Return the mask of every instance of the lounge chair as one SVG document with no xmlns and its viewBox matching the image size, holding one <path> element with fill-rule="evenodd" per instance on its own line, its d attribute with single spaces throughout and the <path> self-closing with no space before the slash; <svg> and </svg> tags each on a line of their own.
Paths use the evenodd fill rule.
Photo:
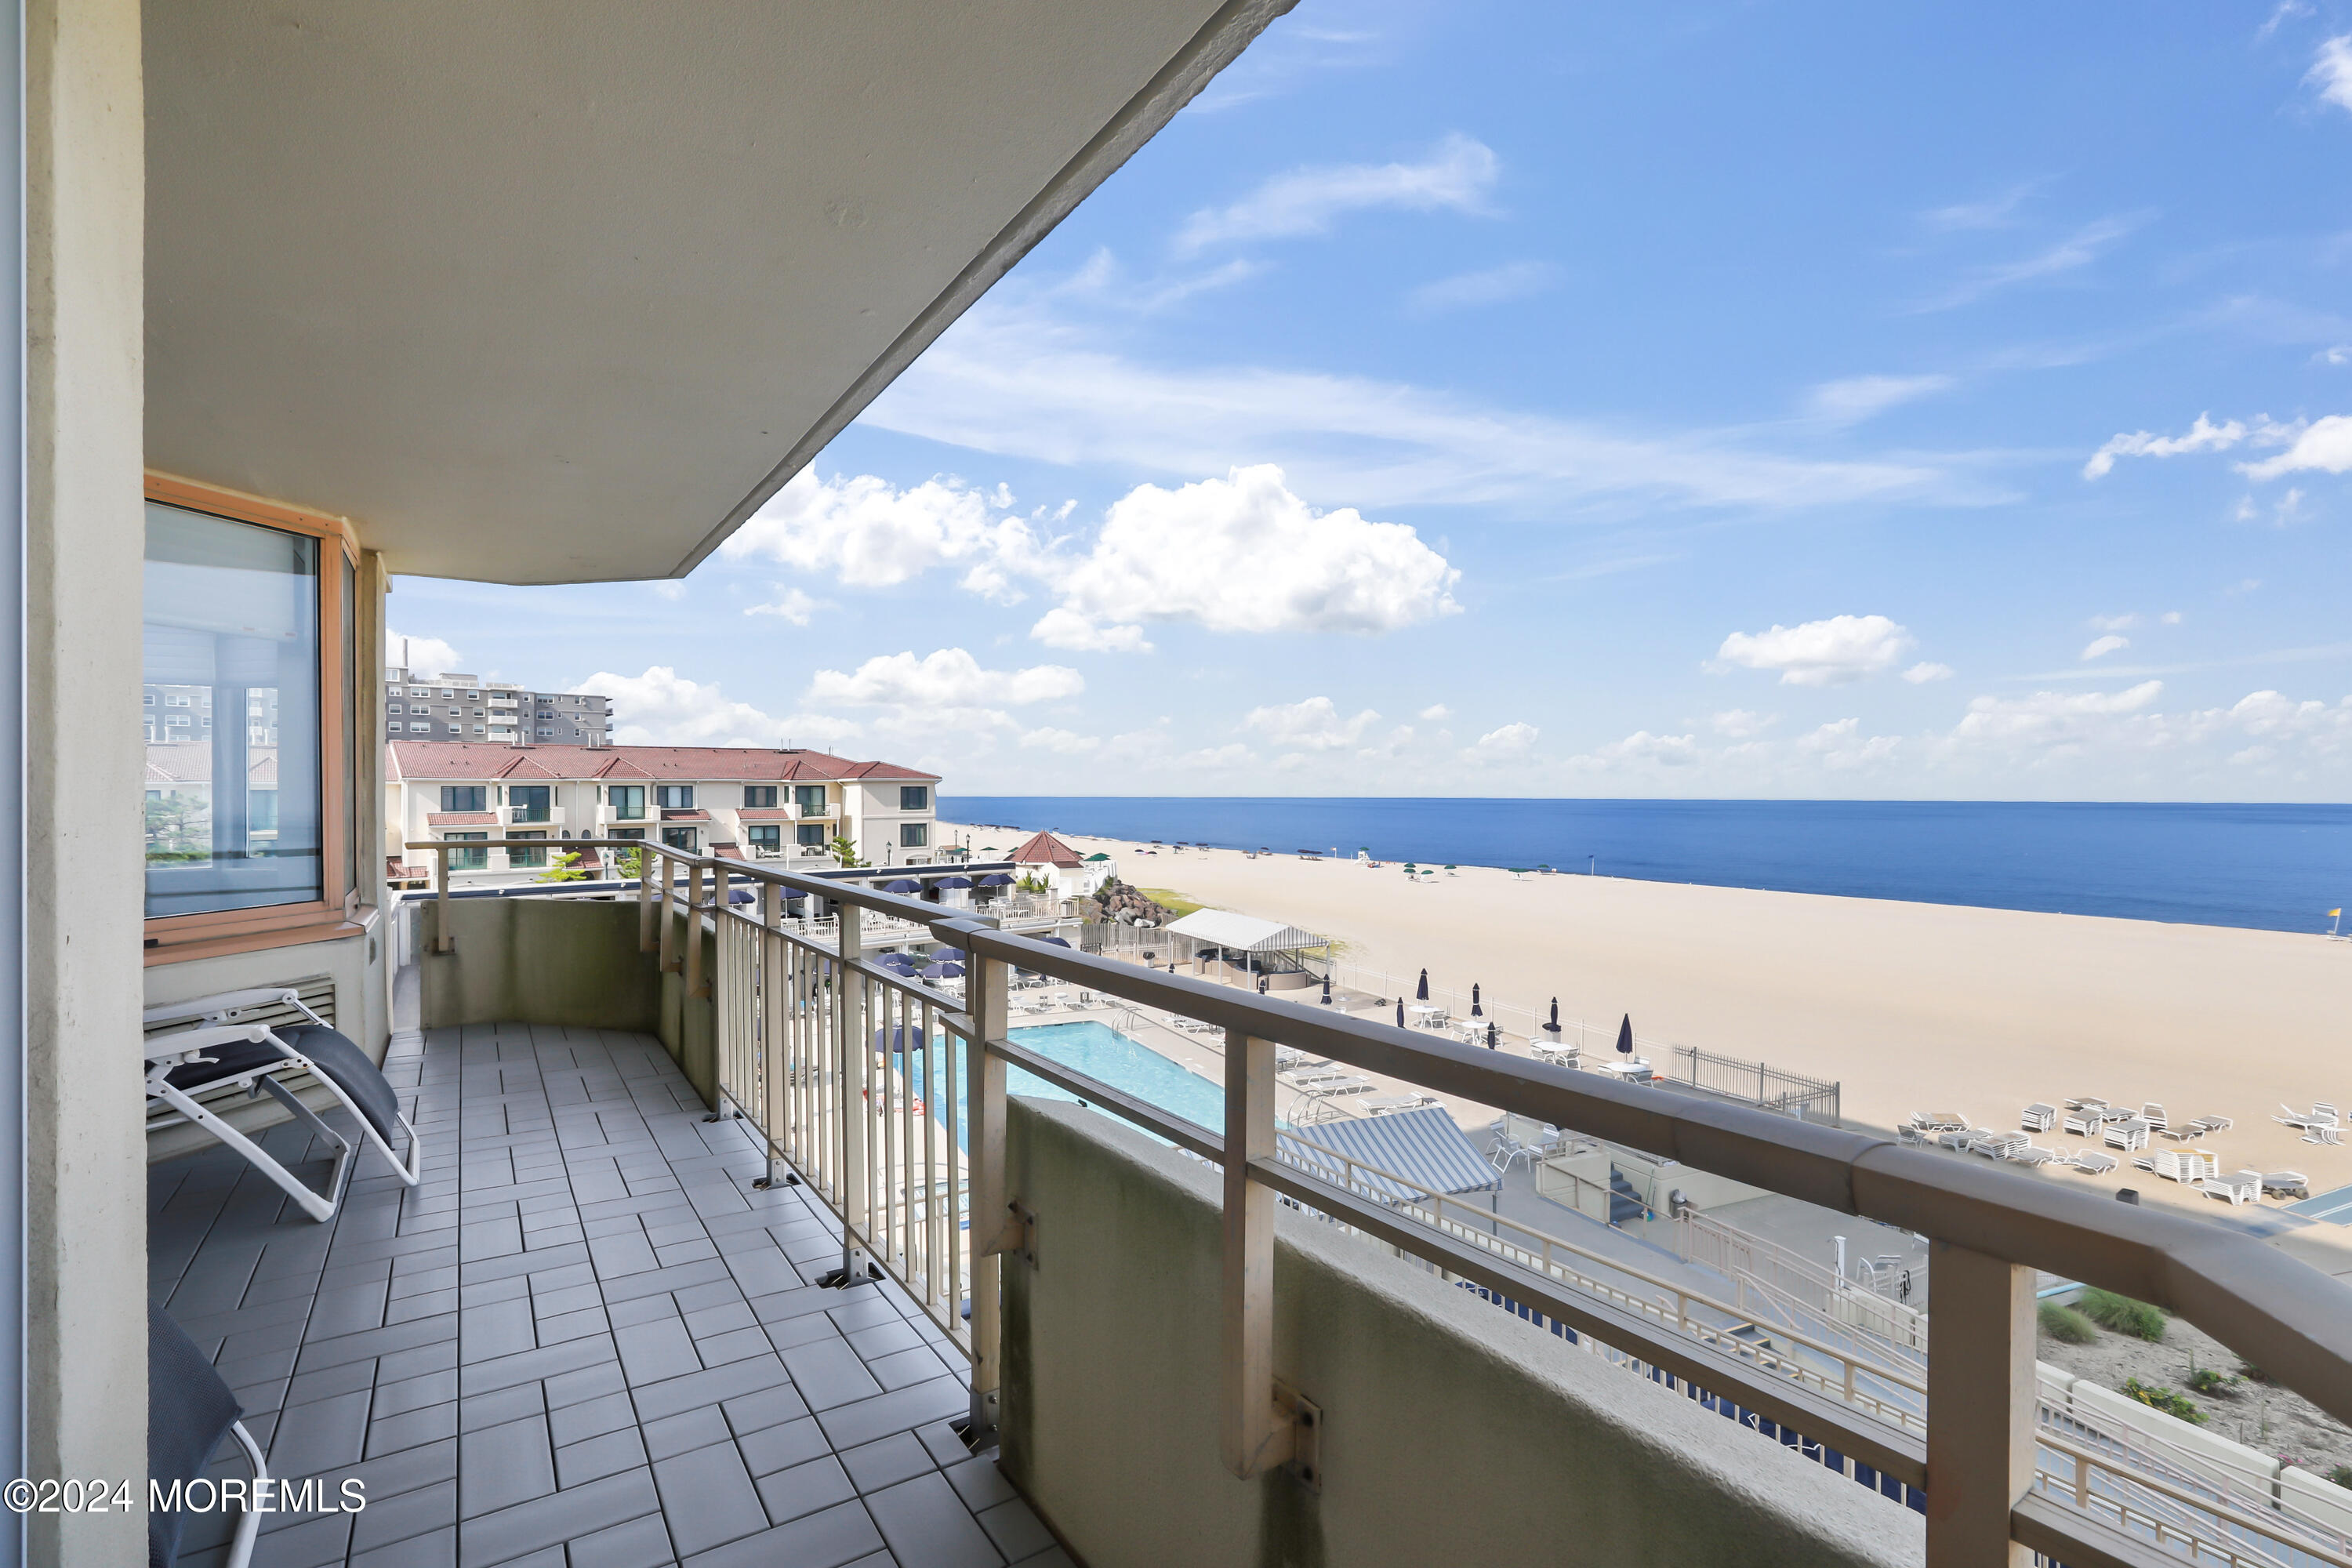
<svg viewBox="0 0 2352 1568">
<path fill-rule="evenodd" d="M 279 1079 L 307 1071 L 350 1111 L 361 1133 L 405 1184 L 415 1187 L 421 1178 L 421 1139 L 399 1109 L 398 1098 L 379 1067 L 352 1041 L 329 1026 L 289 988 L 261 988 L 216 994 L 145 1010 L 147 1025 L 197 1020 L 197 1026 L 151 1036 L 145 1040 L 146 1093 L 236 1151 L 319 1222 L 333 1217 L 352 1158 L 352 1143 L 329 1127 Z M 337 1148 L 336 1165 L 323 1192 L 311 1189 L 252 1141 L 193 1096 L 196 1091 L 225 1086 L 268 1093 L 302 1123 Z M 292 1026 L 237 1021 L 251 1012 L 289 1006 L 310 1021 Z M 407 1138 L 406 1163 L 394 1153 L 390 1142 L 395 1130 Z"/>
<path fill-rule="evenodd" d="M 1409 1093 L 1369 1096 L 1357 1103 L 1368 1115 L 1377 1116 L 1397 1112 L 1438 1103 L 1434 1098 L 1424 1094 Z"/>
<path fill-rule="evenodd" d="M 2036 1102 L 2024 1108 L 2021 1115 L 2021 1126 L 2026 1132 L 2039 1132 L 2050 1131 L 2056 1123 L 2058 1113 L 2054 1108 L 2043 1103 Z"/>
<path fill-rule="evenodd" d="M 150 1303 L 148 1355 L 149 1419 L 147 1442 L 149 1476 L 168 1498 L 176 1489 L 184 1500 L 186 1484 L 203 1475 L 224 1436 L 234 1435 L 245 1451 L 257 1484 L 268 1479 L 263 1453 L 241 1421 L 243 1412 L 228 1384 L 185 1331 L 161 1309 Z M 171 1568 L 177 1559 L 187 1511 L 158 1509 L 149 1512 L 150 1568 Z M 223 1568 L 245 1568 L 250 1559 L 262 1515 L 249 1505 L 240 1510 Z"/>
<path fill-rule="evenodd" d="M 2162 1132 L 2168 1130 L 2169 1123 L 2162 1106 L 2155 1102 L 2145 1102 L 2139 1116 L 2147 1122 L 2153 1131 Z"/>
<path fill-rule="evenodd" d="M 2096 1134 L 2104 1122 L 2103 1111 L 2090 1109 L 2076 1109 L 2067 1112 L 2063 1120 L 2063 1130 L 2070 1134 L 2088 1136 Z"/>
<path fill-rule="evenodd" d="M 2326 1146 L 2339 1146 L 2343 1143 L 2344 1129 L 2332 1123 L 2313 1124 L 2305 1131 L 2302 1142 Z"/>
<path fill-rule="evenodd" d="M 2263 1190 L 2265 1194 L 2282 1197 L 2305 1198 L 2310 1196 L 2308 1180 L 2305 1173 L 2292 1171 L 2264 1173 L 2262 1178 Z"/>
<path fill-rule="evenodd" d="M 2101 1130 L 2104 1142 L 2108 1148 L 2129 1152 L 2147 1147 L 2149 1140 L 2149 1127 L 2146 1121 L 2137 1116 L 2126 1116 L 2122 1119 L 2106 1122 Z"/>
<path fill-rule="evenodd" d="M 2074 1167 L 2082 1173 L 2096 1175 L 2108 1173 L 2117 1169 L 2119 1163 L 2115 1156 L 2085 1148 L 2077 1152 L 2073 1162 Z"/>
</svg>

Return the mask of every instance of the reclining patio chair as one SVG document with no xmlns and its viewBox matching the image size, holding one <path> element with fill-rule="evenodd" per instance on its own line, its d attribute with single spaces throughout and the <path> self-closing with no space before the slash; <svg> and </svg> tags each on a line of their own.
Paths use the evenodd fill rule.
<svg viewBox="0 0 2352 1568">
<path fill-rule="evenodd" d="M 143 1019 L 148 1025 L 191 1020 L 199 1026 L 147 1037 L 146 1093 L 236 1150 L 320 1222 L 333 1217 L 352 1158 L 352 1144 L 327 1125 L 278 1080 L 307 1070 L 351 1112 L 361 1132 L 407 1185 L 416 1186 L 421 1175 L 421 1139 L 399 1110 L 397 1096 L 382 1071 L 357 1045 L 321 1020 L 291 988 L 262 988 L 223 994 L 147 1009 Z M 338 1150 L 335 1167 L 323 1192 L 313 1191 L 255 1142 L 193 1097 L 195 1091 L 225 1085 L 245 1088 L 248 1099 L 264 1090 Z M 310 1022 L 289 1026 L 237 1021 L 242 1015 L 274 1006 L 291 1006 Z M 406 1136 L 408 1155 L 404 1164 L 390 1146 L 395 1130 Z"/>
<path fill-rule="evenodd" d="M 181 1500 L 187 1501 L 187 1484 L 202 1476 L 224 1436 L 233 1434 L 245 1450 L 257 1483 L 268 1479 L 263 1453 L 241 1421 L 243 1412 L 231 1389 L 187 1333 L 169 1316 L 151 1302 L 148 1357 L 149 1403 L 148 1454 L 150 1477 L 168 1497 L 176 1489 Z M 189 1510 L 155 1508 L 149 1514 L 150 1568 L 173 1568 Z M 226 1568 L 247 1568 L 262 1515 L 249 1503 L 241 1510 L 224 1563 Z"/>
</svg>

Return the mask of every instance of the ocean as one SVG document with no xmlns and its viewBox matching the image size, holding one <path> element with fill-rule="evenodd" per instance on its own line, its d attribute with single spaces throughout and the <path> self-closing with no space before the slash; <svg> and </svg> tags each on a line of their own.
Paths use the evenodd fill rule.
<svg viewBox="0 0 2352 1568">
<path fill-rule="evenodd" d="M 2352 805 L 1996 803 L 1150 797 L 941 797 L 942 821 L 1011 825 L 1108 837 L 1354 854 L 1365 847 L 1380 860 L 1529 868 L 1643 879 L 2294 931 L 2327 931 L 2327 910 L 2352 903 Z"/>
</svg>

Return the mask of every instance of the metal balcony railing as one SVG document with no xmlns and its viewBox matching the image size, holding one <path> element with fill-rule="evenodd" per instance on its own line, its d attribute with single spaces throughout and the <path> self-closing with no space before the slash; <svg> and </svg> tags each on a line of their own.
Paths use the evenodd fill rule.
<svg viewBox="0 0 2352 1568">
<path fill-rule="evenodd" d="M 2153 1208 L 2133 1207 L 1868 1135 L 1560 1068 L 1039 942 L 971 914 L 830 879 L 623 841 L 590 841 L 656 855 L 662 869 L 638 882 L 640 944 L 715 1010 L 719 1090 L 843 1220 L 842 1279 L 887 1271 L 971 1358 L 973 1426 L 992 1429 L 998 1384 L 998 1259 L 1026 1248 L 1026 1217 L 1004 1185 L 1005 1070 L 1013 1064 L 1223 1168 L 1225 1375 L 1220 1394 L 1222 1457 L 1244 1479 L 1286 1461 L 1294 1436 L 1274 1391 L 1271 1275 L 1276 1196 L 1396 1248 L 1689 1396 L 1738 1412 L 1858 1479 L 1924 1491 L 1928 1568 L 2010 1563 L 2017 1547 L 2075 1568 L 2194 1562 L 2352 1568 L 2352 1543 L 2325 1520 L 2088 1430 L 2040 1398 L 2034 1357 L 2037 1268 L 2146 1300 L 2183 1316 L 2339 1419 L 2352 1420 L 2352 1289 L 2244 1234 Z M 1334 1153 L 1306 1164 L 1278 1152 L 1274 1121 L 1276 1046 L 1599 1138 L 1928 1237 L 1936 1298 L 1921 1379 L 1915 1352 L 1864 1353 L 1848 1335 L 1773 1326 L 1768 1343 L 1728 1329 L 1754 1313 L 1456 1204 Z M 1225 1031 L 1225 1124 L 1205 1129 L 1024 1048 L 1010 1037 L 1007 1001 L 1015 967 Z M 870 962 L 865 936 L 877 921 L 961 951 L 969 971 L 961 997 Z M 786 890 L 824 899 L 839 912 L 830 928 L 787 918 Z M 758 888 L 754 903 L 730 901 L 733 883 Z M 456 847 L 432 840 L 407 847 L 446 857 Z M 706 973 L 704 930 L 714 934 L 715 973 Z"/>
</svg>

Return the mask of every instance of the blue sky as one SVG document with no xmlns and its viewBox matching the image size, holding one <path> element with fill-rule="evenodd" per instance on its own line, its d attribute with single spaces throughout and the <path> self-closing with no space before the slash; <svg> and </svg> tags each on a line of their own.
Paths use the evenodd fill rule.
<svg viewBox="0 0 2352 1568">
<path fill-rule="evenodd" d="M 1820 7 L 1766 3 L 1641 8 L 1304 0 L 686 583 L 526 590 L 401 578 L 390 622 L 430 662 L 616 696 L 625 740 L 812 743 L 939 768 L 951 793 L 2342 799 L 2352 775 L 2352 638 L 2345 539 L 2352 493 L 2352 5 Z"/>
</svg>

